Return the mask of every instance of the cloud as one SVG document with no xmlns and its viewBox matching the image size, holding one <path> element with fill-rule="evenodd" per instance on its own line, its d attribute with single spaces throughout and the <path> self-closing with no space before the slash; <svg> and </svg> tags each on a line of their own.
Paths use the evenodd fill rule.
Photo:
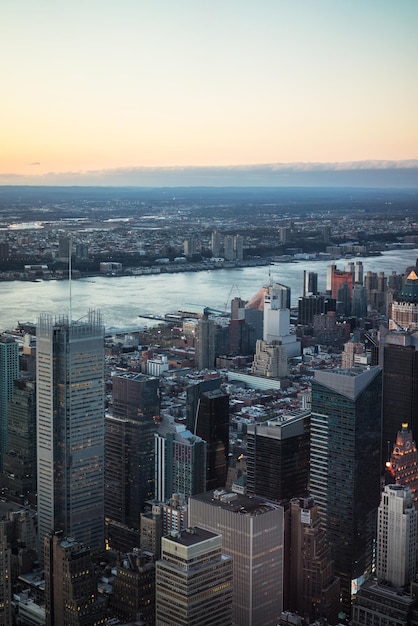
<svg viewBox="0 0 418 626">
<path fill-rule="evenodd" d="M 35 161 L 28 164 L 31 166 L 37 166 L 41 165 L 41 163 L 37 161 Z"/>
<path fill-rule="evenodd" d="M 170 187 L 212 186 L 216 187 L 233 186 L 239 187 L 260 186 L 270 187 L 281 186 L 296 187 L 300 186 L 395 187 L 418 188 L 418 158 L 404 161 L 386 160 L 376 160 L 341 162 L 316 163 L 308 162 L 261 164 L 257 165 L 203 166 L 131 167 L 82 171 L 50 172 L 43 174 L 27 176 L 12 174 L 0 174 L 0 185 L 54 185 Z"/>
</svg>

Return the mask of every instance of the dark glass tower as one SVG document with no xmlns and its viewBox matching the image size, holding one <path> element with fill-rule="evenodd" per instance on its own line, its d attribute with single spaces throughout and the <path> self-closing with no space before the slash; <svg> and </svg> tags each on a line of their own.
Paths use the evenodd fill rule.
<svg viewBox="0 0 418 626">
<path fill-rule="evenodd" d="M 209 490 L 224 487 L 226 482 L 228 465 L 229 441 L 229 395 L 218 389 L 201 394 L 199 402 L 198 415 L 195 430 L 195 434 L 207 442 L 207 458 L 206 489 Z"/>
<path fill-rule="evenodd" d="M 106 481 L 105 504 L 106 517 L 116 522 L 138 529 L 140 521 L 140 514 L 144 509 L 147 501 L 153 499 L 154 493 L 154 435 L 159 417 L 159 381 L 156 377 L 135 373 L 129 373 L 113 377 L 113 416 L 106 416 Z"/>
<path fill-rule="evenodd" d="M 311 452 L 311 492 L 316 501 L 325 524 L 327 538 L 330 544 L 335 565 L 335 573 L 341 579 L 342 608 L 349 615 L 352 595 L 371 570 L 373 542 L 376 534 L 376 514 L 380 498 L 381 397 L 382 376 L 380 366 L 365 369 L 355 368 L 346 370 L 316 371 L 312 387 Z"/>
<path fill-rule="evenodd" d="M 310 411 L 294 411 L 296 412 L 256 425 L 247 425 L 247 493 L 278 501 L 304 495 L 307 489 L 309 468 L 309 441 Z"/>
</svg>

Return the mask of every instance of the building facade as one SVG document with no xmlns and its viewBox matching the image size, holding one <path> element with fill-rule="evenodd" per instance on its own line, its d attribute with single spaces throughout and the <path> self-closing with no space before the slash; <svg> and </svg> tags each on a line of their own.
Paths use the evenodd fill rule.
<svg viewBox="0 0 418 626">
<path fill-rule="evenodd" d="M 104 330 L 99 313 L 90 310 L 85 321 L 71 322 L 65 317 L 54 320 L 46 314 L 40 317 L 37 329 L 37 467 L 39 540 L 42 545 L 44 537 L 52 531 L 59 530 L 94 550 L 101 551 L 104 547 Z"/>
<path fill-rule="evenodd" d="M 381 397 L 381 368 L 377 366 L 369 368 L 340 369 L 316 371 L 312 386 L 311 442 L 310 473 L 310 491 L 316 502 L 325 524 L 326 536 L 330 544 L 335 565 L 335 572 L 341 581 L 342 605 L 346 615 L 350 613 L 351 597 L 371 571 L 373 546 L 376 535 L 376 517 L 380 494 Z"/>
<path fill-rule="evenodd" d="M 251 626 L 276 626 L 283 608 L 284 526 L 284 511 L 282 507 L 257 497 L 248 497 L 219 490 L 193 496 L 189 501 L 189 523 L 222 535 L 223 550 L 233 558 L 233 624 Z"/>
<path fill-rule="evenodd" d="M 395 587 L 403 587 L 415 580 L 416 566 L 417 536 L 417 510 L 415 509 L 413 495 L 409 487 L 401 485 L 386 485 L 382 494 L 378 512 L 376 570 L 377 579 L 388 581 Z"/>
<path fill-rule="evenodd" d="M 113 377 L 113 414 L 106 416 L 106 486 L 105 503 L 106 517 L 113 521 L 121 523 L 131 528 L 139 529 L 140 515 L 149 500 L 154 498 L 154 439 L 159 419 L 159 380 L 155 377 L 138 373 L 128 373 L 123 375 Z"/>
<path fill-rule="evenodd" d="M 156 564 L 156 626 L 230 626 L 232 614 L 232 558 L 222 552 L 222 536 L 198 527 L 191 527 L 183 531 L 162 538 L 162 550 L 161 559 Z"/>
<path fill-rule="evenodd" d="M 248 424 L 247 429 L 247 494 L 256 495 L 275 501 L 279 501 L 305 495 L 308 486 L 310 438 L 310 410 L 305 410 L 287 414 L 260 424 Z"/>
<path fill-rule="evenodd" d="M 2 455 L 8 452 L 8 431 L 9 427 L 8 420 L 8 407 L 9 403 L 12 398 L 14 389 L 14 381 L 18 378 L 19 372 L 18 349 L 18 345 L 14 338 L 2 334 L 0 337 L 0 465 L 2 461 Z"/>
</svg>

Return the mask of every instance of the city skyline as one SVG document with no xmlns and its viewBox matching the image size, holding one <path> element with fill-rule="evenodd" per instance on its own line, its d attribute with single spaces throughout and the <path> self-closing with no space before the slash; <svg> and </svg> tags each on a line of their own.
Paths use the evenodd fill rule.
<svg viewBox="0 0 418 626">
<path fill-rule="evenodd" d="M 376 178 L 365 177 L 364 170 L 406 170 L 417 179 L 418 135 L 415 108 L 418 84 L 413 78 L 418 55 L 415 27 L 418 16 L 418 5 L 408 0 L 395 4 L 373 0 L 343 4 L 322 0 L 316 4 L 265 1 L 257 6 L 250 2 L 198 4 L 185 0 L 173 5 L 162 0 L 144 6 L 128 0 L 117 6 L 107 2 L 97 5 L 76 0 L 70 6 L 43 0 L 35 4 L 24 0 L 18 5 L 7 2 L 2 15 L 2 50 L 7 62 L 3 78 L 4 97 L 1 117 L 0 184 L 127 184 L 137 185 L 198 184 L 259 184 L 264 185 L 323 184 L 323 172 L 364 172 L 359 185 L 372 185 Z M 311 173 L 307 183 L 300 173 Z M 343 185 L 354 179 L 343 177 Z"/>
</svg>

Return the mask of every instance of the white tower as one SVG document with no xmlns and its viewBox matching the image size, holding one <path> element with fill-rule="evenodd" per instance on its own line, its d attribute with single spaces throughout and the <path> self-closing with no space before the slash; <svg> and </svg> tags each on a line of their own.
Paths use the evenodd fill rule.
<svg viewBox="0 0 418 626">
<path fill-rule="evenodd" d="M 280 284 L 274 283 L 269 286 L 267 292 L 264 297 L 263 338 L 266 344 L 271 344 L 275 341 L 280 341 L 284 347 L 288 358 L 299 356 L 301 350 L 300 343 L 293 334 L 290 334 L 290 288 Z"/>
<path fill-rule="evenodd" d="M 417 512 L 414 505 L 413 495 L 408 486 L 390 484 L 386 486 L 382 494 L 378 512 L 377 545 L 377 563 L 376 572 L 378 579 L 389 581 L 392 585 L 402 587 L 408 584 L 415 579 L 416 565 L 417 519 Z"/>
</svg>

